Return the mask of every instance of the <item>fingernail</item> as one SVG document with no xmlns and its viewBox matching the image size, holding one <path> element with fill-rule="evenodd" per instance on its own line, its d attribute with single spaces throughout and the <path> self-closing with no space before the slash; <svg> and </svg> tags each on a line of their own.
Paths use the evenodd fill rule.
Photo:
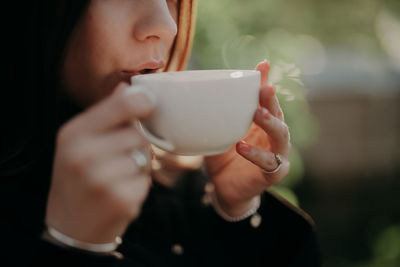
<svg viewBox="0 0 400 267">
<path fill-rule="evenodd" d="M 241 141 L 237 143 L 238 149 L 244 152 L 250 152 L 251 150 L 251 146 L 246 143 L 242 141 Z"/>
<path fill-rule="evenodd" d="M 156 103 L 156 98 L 155 94 L 148 90 L 137 87 L 135 87 L 131 86 L 131 87 L 126 88 L 124 93 L 126 94 L 124 95 L 133 95 L 142 93 L 143 94 L 148 98 L 152 105 L 155 105 Z"/>
<path fill-rule="evenodd" d="M 265 59 L 264 62 L 266 65 L 266 69 L 267 67 L 269 71 L 270 69 L 270 63 L 268 59 Z"/>
<path fill-rule="evenodd" d="M 270 118 L 270 114 L 269 111 L 265 108 L 261 108 L 261 114 L 263 117 L 264 118 L 267 120 L 271 119 Z"/>
</svg>

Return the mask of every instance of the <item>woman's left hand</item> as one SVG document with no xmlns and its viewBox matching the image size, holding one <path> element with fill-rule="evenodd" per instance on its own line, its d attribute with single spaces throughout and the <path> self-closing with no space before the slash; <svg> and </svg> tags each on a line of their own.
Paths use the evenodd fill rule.
<svg viewBox="0 0 400 267">
<path fill-rule="evenodd" d="M 284 116 L 275 93 L 274 87 L 267 84 L 270 66 L 268 62 L 264 61 L 255 66 L 261 73 L 260 104 L 254 116 L 252 125 L 244 139 L 236 144 L 236 147 L 231 147 L 227 152 L 218 155 L 205 157 L 204 160 L 205 167 L 215 187 L 215 192 L 219 203 L 226 213 L 232 216 L 239 216 L 251 208 L 253 198 L 263 193 L 266 189 L 282 180 L 289 172 L 289 165 L 288 158 L 291 147 L 289 130 L 287 126 L 284 122 Z M 279 154 L 282 160 L 282 165 L 277 173 L 269 174 L 262 171 L 273 171 L 279 166 L 275 154 Z"/>
</svg>

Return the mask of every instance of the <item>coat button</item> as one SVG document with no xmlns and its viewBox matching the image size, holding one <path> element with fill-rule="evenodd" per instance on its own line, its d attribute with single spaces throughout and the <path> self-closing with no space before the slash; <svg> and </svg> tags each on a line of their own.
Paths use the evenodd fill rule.
<svg viewBox="0 0 400 267">
<path fill-rule="evenodd" d="M 254 228 L 258 228 L 260 225 L 262 221 L 262 217 L 257 213 L 256 213 L 251 217 L 250 222 L 251 226 Z"/>
<path fill-rule="evenodd" d="M 177 255 L 182 255 L 184 252 L 184 247 L 183 249 L 182 245 L 178 244 L 173 244 L 175 245 L 172 245 L 171 249 L 172 253 L 173 253 Z"/>
</svg>

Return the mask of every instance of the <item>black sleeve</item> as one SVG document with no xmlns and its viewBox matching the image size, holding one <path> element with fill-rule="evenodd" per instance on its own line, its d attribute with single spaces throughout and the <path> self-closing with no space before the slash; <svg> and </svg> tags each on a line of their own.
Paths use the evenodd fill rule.
<svg viewBox="0 0 400 267">
<path fill-rule="evenodd" d="M 118 259 L 113 256 L 106 256 L 90 253 L 75 249 L 64 248 L 44 240 L 40 236 L 26 230 L 26 227 L 18 222 L 11 224 L 3 214 L 0 226 L 0 230 L 2 243 L 1 254 L 2 263 L 7 263 L 3 266 L 72 266 L 76 267 L 85 266 L 116 266 Z"/>
<path fill-rule="evenodd" d="M 196 259 L 196 266 L 238 266 L 316 266 L 320 266 L 320 259 L 316 237 L 316 233 L 314 224 L 309 216 L 299 209 L 291 205 L 286 201 L 266 191 L 261 197 L 262 201 L 258 213 L 261 217 L 261 223 L 258 227 L 254 227 L 251 222 L 252 217 L 239 222 L 227 222 L 218 215 L 210 205 L 196 210 L 197 214 L 193 213 L 193 238 L 191 244 L 191 258 Z M 197 209 L 191 207 L 192 212 Z"/>
<path fill-rule="evenodd" d="M 293 266 L 305 266 L 314 267 L 321 266 L 322 264 L 322 259 L 320 254 L 320 250 L 318 244 L 317 237 L 314 231 L 310 231 L 302 246 L 293 262 Z"/>
<path fill-rule="evenodd" d="M 263 222 L 257 227 L 253 227 L 249 218 L 242 221 L 233 223 L 225 221 L 216 214 L 213 207 L 202 201 L 204 194 L 204 186 L 207 180 L 201 172 L 189 172 L 172 190 L 156 185 L 145 204 L 140 219 L 133 223 L 126 233 L 121 250 L 126 257 L 139 257 L 150 266 L 286 266 L 320 266 L 319 259 L 318 245 L 315 241 L 315 228 L 309 217 L 301 211 L 269 193 L 262 194 L 262 202 L 258 212 L 261 216 Z"/>
<path fill-rule="evenodd" d="M 41 238 L 30 233 L 23 232 L 4 222 L 4 219 L 0 225 L 1 229 L 2 242 L 1 251 L 1 260 L 4 265 L 2 266 L 72 266 L 76 267 L 85 266 L 102 266 L 107 267 L 116 266 L 119 261 L 116 257 L 99 255 L 75 249 L 70 249 L 62 247 L 41 239 Z"/>
<path fill-rule="evenodd" d="M 0 234 L 1 238 L 0 247 L 0 254 L 1 266 L 72 266 L 76 267 L 85 266 L 114 266 L 120 261 L 112 256 L 99 256 L 95 254 L 73 249 L 64 248 L 43 240 L 41 237 L 44 226 L 44 219 L 50 176 L 48 172 L 42 170 L 51 170 L 51 166 L 37 164 L 19 173 L 10 173 L 0 172 Z"/>
</svg>

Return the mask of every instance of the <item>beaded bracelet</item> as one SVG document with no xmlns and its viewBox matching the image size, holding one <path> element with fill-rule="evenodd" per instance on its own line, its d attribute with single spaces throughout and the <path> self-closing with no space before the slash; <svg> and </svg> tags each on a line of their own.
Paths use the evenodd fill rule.
<svg viewBox="0 0 400 267">
<path fill-rule="evenodd" d="M 259 196 L 255 197 L 252 201 L 252 208 L 243 214 L 242 215 L 233 217 L 226 213 L 221 207 L 218 200 L 214 190 L 207 189 L 209 190 L 209 191 L 205 193 L 210 195 L 211 199 L 211 203 L 216 213 L 225 220 L 229 222 L 236 222 L 241 221 L 247 218 L 256 214 L 258 209 L 259 209 L 261 202 L 261 197 Z"/>
</svg>

